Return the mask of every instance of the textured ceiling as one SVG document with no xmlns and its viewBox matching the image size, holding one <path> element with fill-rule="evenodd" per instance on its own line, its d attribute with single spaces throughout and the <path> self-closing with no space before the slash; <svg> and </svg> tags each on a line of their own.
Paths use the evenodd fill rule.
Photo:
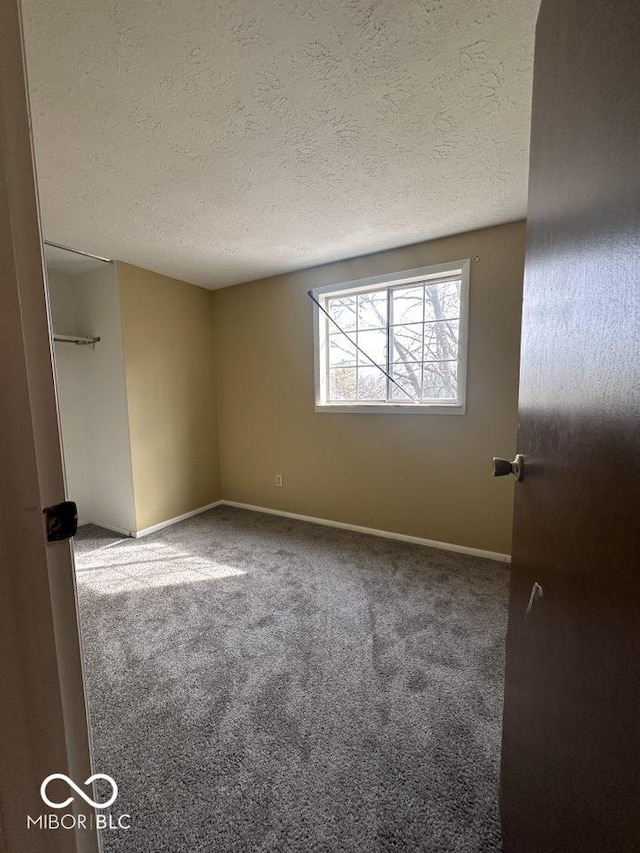
<svg viewBox="0 0 640 853">
<path fill-rule="evenodd" d="M 211 288 L 519 218 L 525 214 L 533 35 L 539 0 L 190 0 L 23 0 L 37 166 L 45 235 L 56 242 L 119 259 Z"/>
</svg>

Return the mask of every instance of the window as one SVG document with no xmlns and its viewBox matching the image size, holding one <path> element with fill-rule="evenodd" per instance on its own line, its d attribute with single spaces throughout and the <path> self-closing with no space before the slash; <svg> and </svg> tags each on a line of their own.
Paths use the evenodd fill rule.
<svg viewBox="0 0 640 853">
<path fill-rule="evenodd" d="M 316 411 L 437 413 L 463 414 L 465 410 L 467 316 L 469 261 L 451 263 L 314 289 L 311 293 L 315 311 Z"/>
</svg>

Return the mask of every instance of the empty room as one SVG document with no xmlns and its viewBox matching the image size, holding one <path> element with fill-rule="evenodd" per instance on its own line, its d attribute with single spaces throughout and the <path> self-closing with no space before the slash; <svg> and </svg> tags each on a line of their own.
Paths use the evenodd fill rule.
<svg viewBox="0 0 640 853">
<path fill-rule="evenodd" d="M 483 0 L 479 2 L 288 0 L 204 3 L 200 0 L 5 0 L 0 7 L 0 256 L 3 260 L 0 427 L 3 684 L 0 852 L 22 853 L 636 853 L 640 848 L 640 682 L 637 475 L 640 299 L 637 141 L 640 130 L 640 11 L 631 0 Z"/>
</svg>

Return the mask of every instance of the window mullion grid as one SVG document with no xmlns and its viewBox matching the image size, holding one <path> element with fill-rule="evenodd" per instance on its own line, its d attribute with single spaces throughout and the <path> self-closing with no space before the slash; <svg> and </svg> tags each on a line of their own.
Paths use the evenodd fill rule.
<svg viewBox="0 0 640 853">
<path fill-rule="evenodd" d="M 355 396 L 355 402 L 359 401 L 360 368 L 360 352 L 356 347 L 355 358 L 355 373 L 356 377 Z M 356 293 L 355 300 L 355 330 L 354 337 L 357 347 L 360 347 L 359 328 L 359 315 L 360 309 L 359 302 L 360 296 Z"/>
<path fill-rule="evenodd" d="M 417 363 L 421 371 L 419 385 L 420 395 L 415 403 L 422 403 L 424 399 L 425 371 L 426 363 L 434 362 L 438 364 L 450 363 L 460 367 L 460 328 L 458 328 L 458 358 L 430 359 L 426 361 L 427 355 L 425 351 L 427 324 L 440 326 L 445 320 L 427 320 L 426 305 L 427 287 L 456 282 L 462 287 L 460 275 L 453 274 L 449 276 L 442 276 L 426 281 L 405 281 L 384 287 L 386 298 L 387 313 L 385 325 L 381 327 L 385 332 L 387 349 L 386 354 L 386 375 L 385 379 L 386 393 L 385 403 L 394 403 L 393 392 L 394 381 L 392 372 L 394 363 L 394 349 L 392 345 L 392 338 L 395 328 L 394 305 L 393 295 L 395 290 L 422 283 L 423 310 L 421 328 L 421 355 Z M 325 371 L 327 389 L 324 399 L 334 402 L 331 393 L 331 360 L 330 349 L 331 327 L 329 319 L 325 317 L 326 348 Z M 360 355 L 356 349 L 355 372 L 355 391 L 351 401 L 358 404 L 361 381 L 360 373 L 366 362 L 360 363 Z M 355 339 L 359 342 L 360 325 L 359 320 L 359 293 L 354 291 L 356 313 L 354 327 Z M 448 317 L 446 321 L 461 321 L 460 317 Z M 384 288 L 370 288 L 365 292 L 370 293 Z"/>
<path fill-rule="evenodd" d="M 391 381 L 392 359 L 391 333 L 392 317 L 392 308 L 393 304 L 391 287 L 386 289 L 387 306 L 386 319 L 387 317 L 386 328 L 387 349 L 386 362 L 386 366 L 387 376 L 385 377 L 386 387 L 386 402 L 392 402 L 392 385 Z"/>
<path fill-rule="evenodd" d="M 330 350 L 331 345 L 330 334 L 330 321 L 328 316 L 324 315 L 325 329 L 325 339 L 326 343 L 325 352 L 325 384 L 325 399 L 330 402 L 332 401 L 331 388 Z M 329 303 L 325 298 L 323 307 L 327 307 Z"/>
<path fill-rule="evenodd" d="M 424 366 L 425 352 L 424 348 L 425 344 L 425 332 L 426 310 L 426 285 L 423 285 L 422 292 L 422 314 L 421 337 L 420 371 L 420 388 L 419 401 L 422 402 L 424 391 Z"/>
</svg>

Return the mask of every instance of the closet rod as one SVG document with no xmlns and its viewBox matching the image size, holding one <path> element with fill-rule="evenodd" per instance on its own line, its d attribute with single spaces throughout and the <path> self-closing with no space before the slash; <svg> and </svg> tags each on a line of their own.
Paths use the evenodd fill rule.
<svg viewBox="0 0 640 853">
<path fill-rule="evenodd" d="M 93 345 L 100 341 L 100 337 L 94 337 L 78 336 L 58 334 L 54 333 L 53 337 L 54 341 L 61 342 L 73 343 L 77 345 Z"/>
<path fill-rule="evenodd" d="M 44 239 L 44 244 L 48 246 L 70 252 L 79 255 L 107 263 L 114 263 L 111 259 L 75 249 L 56 243 Z"/>
</svg>

